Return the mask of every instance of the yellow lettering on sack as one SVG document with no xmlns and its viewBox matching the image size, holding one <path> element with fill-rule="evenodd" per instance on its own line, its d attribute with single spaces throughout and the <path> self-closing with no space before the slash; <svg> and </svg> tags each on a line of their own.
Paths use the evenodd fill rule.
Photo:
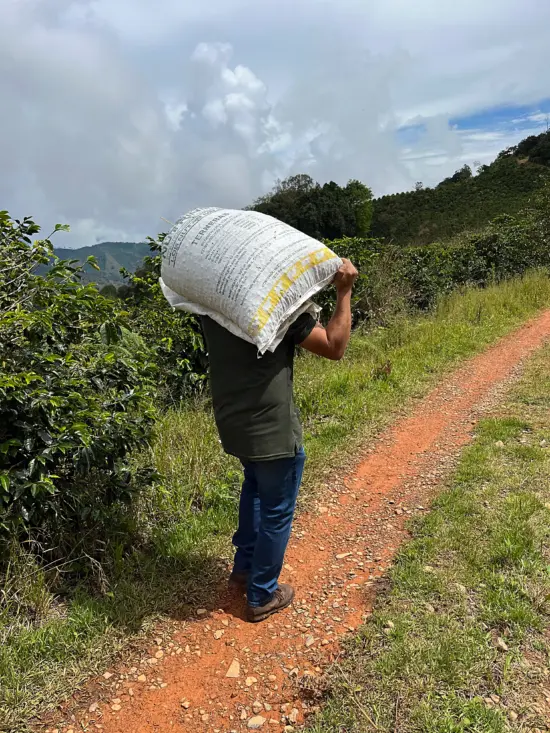
<svg viewBox="0 0 550 733">
<path fill-rule="evenodd" d="M 284 296 L 294 283 L 305 273 L 318 265 L 337 257 L 329 248 L 324 247 L 311 253 L 306 257 L 296 262 L 284 273 L 280 276 L 258 309 L 252 320 L 248 329 L 248 332 L 251 337 L 257 336 L 265 327 L 274 311 Z"/>
</svg>

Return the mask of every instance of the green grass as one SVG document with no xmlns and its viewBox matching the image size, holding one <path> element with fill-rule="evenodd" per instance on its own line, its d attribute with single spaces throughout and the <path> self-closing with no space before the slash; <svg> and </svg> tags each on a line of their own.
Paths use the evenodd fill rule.
<svg viewBox="0 0 550 733">
<path fill-rule="evenodd" d="M 464 452 L 457 470 L 427 516 L 412 523 L 412 539 L 402 548 L 390 573 L 390 588 L 377 599 L 373 615 L 347 647 L 343 660 L 329 672 L 331 694 L 309 733 L 372 731 L 392 733 L 498 733 L 517 730 L 547 729 L 541 705 L 543 686 L 548 687 L 550 648 L 550 346 L 531 359 L 526 372 L 495 416 L 480 423 L 475 443 Z"/>
<path fill-rule="evenodd" d="M 30 714 L 50 707 L 93 672 L 102 668 L 133 636 L 147 630 L 159 616 L 184 618 L 193 605 L 215 603 L 218 584 L 223 581 L 231 534 L 235 526 L 240 476 L 238 462 L 223 456 L 208 404 L 202 403 L 169 412 L 159 426 L 151 454 L 164 479 L 163 485 L 153 486 L 142 499 L 133 518 L 141 539 L 136 545 L 114 545 L 104 566 L 86 565 L 88 575 L 75 587 L 74 577 L 39 571 L 20 550 L 14 550 L 13 573 L 19 583 L 4 584 L 0 621 L 0 731 L 22 730 Z M 543 272 L 479 291 L 471 290 L 446 298 L 430 316 L 399 319 L 390 327 L 367 333 L 355 332 L 347 357 L 337 365 L 304 354 L 296 367 L 298 399 L 305 424 L 309 459 L 301 501 L 307 501 L 331 471 L 345 467 L 361 444 L 367 442 L 415 397 L 424 394 L 449 368 L 492 343 L 550 304 L 550 279 Z M 150 462 L 151 456 L 142 455 L 135 458 L 137 464 Z M 381 367 L 390 361 L 392 374 L 386 375 Z"/>
</svg>

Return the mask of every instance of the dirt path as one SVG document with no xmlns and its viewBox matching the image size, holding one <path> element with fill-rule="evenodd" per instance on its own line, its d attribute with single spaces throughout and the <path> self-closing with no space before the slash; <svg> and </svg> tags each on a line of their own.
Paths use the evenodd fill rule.
<svg viewBox="0 0 550 733">
<path fill-rule="evenodd" d="M 455 461 L 463 445 L 470 440 L 477 417 L 496 402 L 526 356 L 550 337 L 550 310 L 455 371 L 415 407 L 412 413 L 385 432 L 354 473 L 332 487 L 323 504 L 298 519 L 292 538 L 282 579 L 291 582 L 297 590 L 294 607 L 257 626 L 243 622 L 244 602 L 240 595 L 227 593 L 218 599 L 219 608 L 197 610 L 196 621 L 177 622 L 175 634 L 169 639 L 158 638 L 146 656 L 105 676 L 65 712 L 65 723 L 45 729 L 49 731 L 102 731 L 106 733 L 146 733 L 170 731 L 197 731 L 294 730 L 315 707 L 315 690 L 322 686 L 322 671 L 338 652 L 339 640 L 356 629 L 369 614 L 378 581 L 384 575 L 400 542 L 406 537 L 405 522 L 412 515 L 420 512 Z"/>
</svg>

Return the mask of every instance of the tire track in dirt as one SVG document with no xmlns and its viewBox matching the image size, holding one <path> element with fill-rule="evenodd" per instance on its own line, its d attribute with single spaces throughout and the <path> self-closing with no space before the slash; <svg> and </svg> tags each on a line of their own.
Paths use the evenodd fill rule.
<svg viewBox="0 0 550 733">
<path fill-rule="evenodd" d="M 323 671 L 339 652 L 339 639 L 355 630 L 368 617 L 377 588 L 400 543 L 406 538 L 405 522 L 410 516 L 421 512 L 471 436 L 477 418 L 495 404 L 527 356 L 550 337 L 550 310 L 453 371 L 406 416 L 383 434 L 353 473 L 330 487 L 330 492 L 312 512 L 300 516 L 295 525 L 282 578 L 296 587 L 295 606 L 258 625 L 244 623 L 244 598 L 237 592 L 222 591 L 216 609 L 197 609 L 195 620 L 176 623 L 172 639 L 158 639 L 147 655 L 107 674 L 63 709 L 63 723 L 39 727 L 43 731 L 63 733 L 100 730 L 106 733 L 163 733 L 167 731 L 291 731 L 316 709 L 315 694 L 323 685 Z"/>
</svg>

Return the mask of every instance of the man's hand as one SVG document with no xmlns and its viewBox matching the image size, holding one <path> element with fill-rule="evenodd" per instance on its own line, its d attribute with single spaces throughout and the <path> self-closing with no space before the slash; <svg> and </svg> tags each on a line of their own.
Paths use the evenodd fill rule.
<svg viewBox="0 0 550 733">
<path fill-rule="evenodd" d="M 302 342 L 301 346 L 314 354 L 333 360 L 338 360 L 343 357 L 349 341 L 352 323 L 351 310 L 351 292 L 354 283 L 358 276 L 358 272 L 349 260 L 343 258 L 343 264 L 333 280 L 337 291 L 337 301 L 335 311 L 326 328 L 318 325 L 314 328 L 306 339 Z"/>
<path fill-rule="evenodd" d="M 343 263 L 336 275 L 333 282 L 339 294 L 343 294 L 351 290 L 358 276 L 358 272 L 350 260 L 344 258 L 342 261 Z"/>
</svg>

